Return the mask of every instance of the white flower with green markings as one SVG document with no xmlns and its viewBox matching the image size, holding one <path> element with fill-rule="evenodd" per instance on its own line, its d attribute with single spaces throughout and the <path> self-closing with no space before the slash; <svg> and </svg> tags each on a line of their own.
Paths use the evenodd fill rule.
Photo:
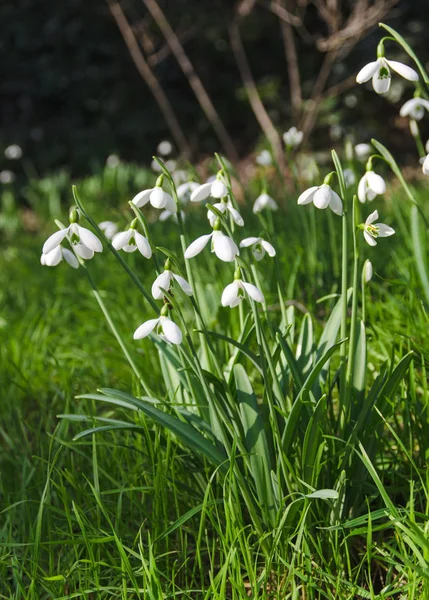
<svg viewBox="0 0 429 600">
<path fill-rule="evenodd" d="M 244 225 L 244 221 L 242 217 L 239 212 L 235 209 L 230 200 L 226 202 L 222 201 L 222 202 L 213 204 L 213 207 L 223 214 L 229 212 L 233 220 L 237 225 L 242 226 Z M 211 226 L 213 227 L 218 215 L 210 209 L 209 209 L 207 213 L 207 217 Z"/>
<path fill-rule="evenodd" d="M 164 341 L 176 345 L 181 344 L 183 337 L 180 328 L 171 319 L 161 312 L 161 316 L 155 319 L 150 319 L 139 326 L 133 334 L 133 339 L 137 340 L 142 339 L 154 332 Z"/>
<path fill-rule="evenodd" d="M 415 120 L 420 120 L 424 117 L 425 111 L 429 111 L 429 101 L 419 97 L 415 97 L 405 102 L 400 111 L 400 117 L 409 117 Z"/>
<path fill-rule="evenodd" d="M 409 66 L 397 61 L 387 60 L 384 55 L 384 46 L 382 40 L 377 49 L 377 60 L 366 65 L 360 70 L 356 77 L 357 83 L 361 84 L 367 82 L 371 79 L 374 91 L 379 94 L 384 94 L 389 91 L 391 82 L 391 69 L 407 80 L 412 81 L 418 81 L 419 77 L 417 72 Z"/>
<path fill-rule="evenodd" d="M 312 203 L 319 209 L 326 209 L 328 206 L 336 214 L 340 216 L 343 214 L 343 205 L 340 196 L 332 189 L 330 184 L 332 177 L 332 173 L 325 177 L 324 183 L 320 186 L 313 186 L 303 192 L 299 197 L 297 201 L 298 205 L 304 205 Z"/>
<path fill-rule="evenodd" d="M 269 210 L 274 211 L 278 210 L 278 206 L 275 200 L 265 192 L 262 192 L 256 199 L 253 206 L 253 212 L 256 214 L 260 212 L 265 209 Z"/>
<path fill-rule="evenodd" d="M 386 185 L 385 181 L 381 176 L 377 174 L 370 168 L 364 175 L 359 182 L 358 187 L 358 198 L 361 203 L 365 203 L 367 201 L 372 201 L 376 196 L 384 194 L 386 191 Z"/>
<path fill-rule="evenodd" d="M 112 240 L 112 246 L 117 250 L 122 250 L 125 252 L 130 253 L 134 252 L 138 249 L 143 256 L 148 259 L 152 257 L 152 250 L 148 239 L 137 231 L 137 219 L 134 219 L 127 230 L 117 233 Z"/>
<path fill-rule="evenodd" d="M 274 257 L 276 254 L 274 247 L 268 242 L 260 237 L 251 237 L 243 239 L 240 243 L 240 248 L 250 247 L 254 258 L 258 261 L 262 260 L 266 253 L 271 257 Z"/>
<path fill-rule="evenodd" d="M 68 227 L 61 229 L 50 236 L 43 245 L 42 254 L 47 255 L 60 245 L 64 239 L 68 240 L 74 251 L 77 255 L 85 259 L 89 259 L 93 257 L 95 252 L 102 252 L 103 248 L 101 242 L 94 233 L 78 224 L 78 214 L 76 209 L 72 209 L 70 217 L 71 222 Z"/>
<path fill-rule="evenodd" d="M 185 259 L 189 259 L 196 256 L 205 248 L 209 241 L 211 241 L 211 251 L 214 252 L 219 259 L 225 262 L 233 262 L 235 258 L 239 255 L 239 250 L 234 240 L 220 231 L 220 223 L 218 218 L 214 224 L 214 230 L 209 234 L 201 236 L 189 245 L 184 254 Z"/>
<path fill-rule="evenodd" d="M 176 203 L 171 195 L 164 191 L 162 187 L 164 176 L 160 175 L 157 180 L 155 187 L 143 190 L 134 197 L 131 202 L 140 209 L 149 203 L 156 209 L 165 209 L 172 213 L 177 213 L 177 207 Z"/>
<path fill-rule="evenodd" d="M 57 266 L 63 259 L 72 267 L 76 269 L 79 267 L 79 262 L 75 254 L 71 251 L 59 245 L 52 250 L 46 254 L 42 253 L 40 261 L 42 265 L 46 266 L 51 267 Z"/>
<path fill-rule="evenodd" d="M 380 237 L 388 237 L 395 234 L 395 230 L 389 226 L 385 224 L 381 223 L 374 223 L 379 217 L 377 209 L 369 215 L 364 223 L 359 225 L 359 227 L 363 232 L 364 237 L 367 242 L 370 246 L 376 246 L 377 244 L 376 239 Z"/>
<path fill-rule="evenodd" d="M 221 301 L 222 306 L 232 308 L 238 306 L 243 299 L 248 295 L 254 302 L 264 303 L 265 299 L 263 293 L 254 285 L 244 281 L 241 278 L 241 272 L 238 268 L 235 273 L 234 280 L 232 283 L 226 286 L 222 294 Z"/>
<path fill-rule="evenodd" d="M 193 294 L 192 288 L 184 278 L 172 272 L 171 267 L 171 262 L 168 258 L 165 264 L 165 270 L 159 275 L 157 277 L 153 283 L 151 291 L 153 297 L 158 300 L 164 298 L 164 291 L 169 292 L 175 282 L 179 285 L 183 292 L 189 296 Z"/>
<path fill-rule="evenodd" d="M 210 196 L 217 199 L 220 199 L 228 195 L 228 190 L 223 180 L 222 172 L 219 171 L 214 181 L 210 181 L 206 183 L 200 185 L 192 191 L 190 198 L 190 202 L 200 202 L 210 197 Z"/>
</svg>

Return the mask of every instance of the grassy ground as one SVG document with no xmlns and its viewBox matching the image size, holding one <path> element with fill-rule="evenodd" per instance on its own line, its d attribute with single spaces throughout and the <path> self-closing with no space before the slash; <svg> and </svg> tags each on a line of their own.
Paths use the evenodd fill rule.
<svg viewBox="0 0 429 600">
<path fill-rule="evenodd" d="M 384 403 L 383 414 L 374 413 L 378 429 L 365 434 L 379 444 L 374 463 L 361 462 L 346 501 L 355 494 L 360 503 L 334 528 L 329 517 L 335 507 L 327 500 L 317 500 L 301 510 L 292 525 L 277 521 L 277 541 L 267 553 L 237 490 L 232 469 L 221 478 L 206 460 L 190 452 L 173 434 L 136 411 L 131 421 L 137 428 L 103 433 L 73 441 L 74 436 L 97 421 L 78 421 L 86 415 L 123 419 L 128 411 L 75 397 L 103 386 L 141 394 L 140 385 L 104 319 L 82 269 L 75 271 L 62 264 L 54 269 L 40 267 L 40 247 L 53 226 L 47 223 L 42 232 L 5 234 L 0 257 L 0 365 L 2 453 L 0 459 L 0 598 L 32 600 L 54 598 L 187 598 L 276 599 L 429 598 L 428 492 L 427 445 L 429 437 L 428 395 L 426 373 L 429 362 L 428 317 L 411 243 L 408 205 L 398 189 L 383 202 L 382 219 L 394 225 L 398 234 L 363 253 L 373 261 L 375 275 L 367 291 L 368 386 L 390 358 L 396 364 L 410 349 L 415 351 L 413 364 L 393 396 Z M 340 230 L 327 214 L 295 207 L 295 194 L 289 193 L 290 199 L 276 219 L 276 245 L 286 298 L 295 308 L 298 323 L 293 345 L 296 350 L 304 312 L 308 310 L 318 335 L 337 298 L 322 298 L 339 292 Z M 147 308 L 114 258 L 106 253 L 88 264 L 105 303 L 134 360 L 157 397 L 167 397 L 154 344 L 132 342 L 131 333 L 148 315 Z M 227 309 L 219 308 L 219 297 L 231 274 L 218 271 L 207 257 L 193 263 L 194 272 L 208 299 L 205 309 L 211 329 L 233 333 L 236 326 Z M 280 319 L 274 265 L 266 262 L 259 266 L 271 320 Z M 157 225 L 158 245 L 179 248 L 174 223 Z M 148 287 L 154 276 L 145 260 L 132 254 L 128 261 Z M 208 231 L 199 217 L 190 218 L 190 237 Z M 94 195 L 100 220 L 112 215 Z M 319 466 L 321 482 L 330 482 L 323 459 Z M 244 208 L 243 216 L 258 230 L 252 215 Z M 427 204 L 424 189 L 417 193 L 423 207 Z M 60 414 L 76 414 L 76 420 L 58 419 Z M 39 206 L 42 223 L 47 212 Z"/>
</svg>

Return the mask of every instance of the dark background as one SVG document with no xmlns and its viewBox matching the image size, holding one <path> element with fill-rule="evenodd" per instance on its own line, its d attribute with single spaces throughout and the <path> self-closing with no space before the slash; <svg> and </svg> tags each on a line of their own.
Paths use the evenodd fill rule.
<svg viewBox="0 0 429 600">
<path fill-rule="evenodd" d="M 95 171 L 112 152 L 124 159 L 148 165 L 160 139 L 172 139 L 155 100 L 135 67 L 105 0 L 18 0 L 1 3 L 0 8 L 0 170 L 11 167 L 3 155 L 4 147 L 17 143 L 39 176 L 66 166 L 74 176 Z M 234 14 L 236 2 L 195 0 L 160 0 L 160 4 L 173 28 L 178 32 L 188 55 L 209 94 L 241 157 L 252 151 L 261 139 L 261 130 L 249 105 L 230 46 L 227 26 Z M 354 133 L 357 141 L 368 141 L 369 137 L 376 136 L 403 152 L 412 147 L 412 141 L 404 129 L 408 124 L 398 122 L 398 109 L 411 94 L 410 87 L 398 103 L 388 102 L 363 86 L 355 86 L 323 105 L 315 128 L 308 143 L 314 150 L 331 144 L 329 133 L 334 123 L 340 123 L 346 133 Z M 261 3 L 254 7 L 241 26 L 241 33 L 252 73 L 265 106 L 280 133 L 292 125 L 284 48 L 278 18 Z M 138 33 L 143 29 L 152 47 L 151 53 L 160 55 L 153 68 L 171 103 L 191 144 L 194 160 L 219 149 L 219 143 L 174 57 L 166 48 L 164 37 L 140 0 L 129 0 L 121 5 Z M 429 5 L 427 0 L 400 1 L 384 20 L 396 29 L 411 43 L 425 65 L 429 59 L 427 35 L 429 23 Z M 375 26 L 334 68 L 329 78 L 329 86 L 356 72 L 363 64 L 375 59 L 375 49 L 382 32 Z M 310 94 L 323 57 L 313 44 L 296 36 L 304 96 Z M 313 37 L 327 34 L 316 8 L 309 6 L 305 27 Z M 351 94 L 357 98 L 356 106 L 348 107 L 344 97 Z M 396 47 L 387 44 L 394 58 L 403 58 Z"/>
</svg>

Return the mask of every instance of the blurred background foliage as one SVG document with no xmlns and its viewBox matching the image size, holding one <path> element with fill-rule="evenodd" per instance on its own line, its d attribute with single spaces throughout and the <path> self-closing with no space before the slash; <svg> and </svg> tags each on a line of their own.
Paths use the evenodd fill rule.
<svg viewBox="0 0 429 600">
<path fill-rule="evenodd" d="M 398 107 L 411 96 L 407 82 L 395 78 L 388 101 L 353 81 L 359 67 L 373 59 L 381 32 L 371 20 L 371 9 L 378 6 L 381 18 L 400 31 L 411 44 L 427 67 L 429 59 L 427 33 L 429 18 L 426 0 L 359 0 L 347 2 L 268 0 L 160 0 L 157 4 L 182 45 L 240 159 L 263 144 L 261 128 L 252 108 L 232 47 L 231 24 L 237 23 L 246 60 L 262 104 L 273 125 L 280 133 L 294 124 L 303 127 L 314 104 L 314 87 L 329 53 L 331 58 L 315 125 L 308 128 L 307 144 L 312 150 L 327 149 L 348 134 L 358 142 L 367 141 L 374 136 L 388 144 L 392 151 L 412 152 L 414 142 L 407 132 L 408 120 L 398 118 Z M 70 0 L 60 3 L 49 0 L 18 0 L 0 3 L 0 46 L 3 59 L 0 64 L 0 171 L 11 171 L 18 187 L 20 182 L 66 168 L 74 178 L 96 172 L 113 152 L 125 161 L 149 164 L 159 141 L 172 136 L 156 100 L 136 68 L 112 10 L 119 5 L 111 0 Z M 150 0 L 124 0 L 119 7 L 140 52 L 167 98 L 186 138 L 189 158 L 196 160 L 216 150 L 224 150 L 177 60 L 150 9 Z M 295 108 L 291 100 L 290 67 L 285 50 L 285 30 L 291 20 L 303 101 Z M 13 162 L 4 155 L 4 148 L 17 143 L 23 150 L 23 160 Z M 387 52 L 399 58 L 397 47 L 387 43 Z M 353 30 L 348 24 L 358 8 L 359 14 Z M 425 140 L 429 131 L 422 131 Z"/>
</svg>

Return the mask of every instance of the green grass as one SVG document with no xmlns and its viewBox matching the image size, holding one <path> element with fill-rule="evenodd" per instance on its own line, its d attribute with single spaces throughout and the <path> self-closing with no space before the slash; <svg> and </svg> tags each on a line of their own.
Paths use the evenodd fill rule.
<svg viewBox="0 0 429 600">
<path fill-rule="evenodd" d="M 329 394 L 316 408 L 307 401 L 284 459 L 292 477 L 281 489 L 295 490 L 282 496 L 271 527 L 266 526 L 262 503 L 256 507 L 263 529 L 262 536 L 236 480 L 240 472 L 251 487 L 255 469 L 232 437 L 233 460 L 218 469 L 168 429 L 138 411 L 77 397 L 100 388 L 115 388 L 139 398 L 143 393 L 138 376 L 132 371 L 102 314 L 82 269 L 75 271 L 62 264 L 54 269 L 40 267 L 40 248 L 52 228 L 43 205 L 35 204 L 43 222 L 43 231 L 33 234 L 5 230 L 0 259 L 0 367 L 2 452 L 0 458 L 0 598 L 34 600 L 53 598 L 110 598 L 275 599 L 429 598 L 428 493 L 427 443 L 429 432 L 427 371 L 429 363 L 428 316 L 410 231 L 410 205 L 398 189 L 377 204 L 381 219 L 395 225 L 397 235 L 381 241 L 375 250 L 362 245 L 361 252 L 373 261 L 375 276 L 366 291 L 367 349 L 365 391 L 384 370 L 389 378 L 403 359 L 407 364 L 391 391 L 387 387 L 368 412 L 349 451 L 336 419 L 339 353 L 332 355 L 324 388 Z M 340 294 L 341 219 L 308 207 L 295 207 L 296 193 L 288 192 L 284 209 L 276 216 L 274 244 L 277 248 L 283 292 L 295 325 L 289 339 L 299 374 L 309 373 L 315 342 L 320 336 Z M 106 251 L 87 264 L 104 303 L 152 395 L 174 409 L 193 400 L 186 384 L 166 387 L 156 346 L 151 341 L 133 342 L 132 331 L 153 314 L 115 258 Z M 207 251 L 191 263 L 207 328 L 239 340 L 240 328 L 237 313 L 218 306 L 222 288 L 231 281 L 233 269 L 219 264 Z M 127 205 L 109 208 L 101 201 L 103 186 L 111 199 L 118 184 L 104 181 L 78 188 L 97 221 L 126 214 Z M 263 326 L 269 338 L 270 327 L 281 320 L 275 264 L 267 258 L 256 266 L 267 298 L 268 317 Z M 250 381 L 237 369 L 231 388 L 261 401 L 267 387 L 250 361 L 240 355 L 239 360 Z M 179 252 L 178 230 L 173 223 L 151 225 L 157 244 Z M 134 254 L 125 259 L 149 290 L 154 277 L 153 265 Z M 209 232 L 203 209 L 196 207 L 186 221 L 189 239 Z M 83 430 L 109 423 L 98 418 L 125 421 L 133 426 L 72 440 Z M 286 358 L 275 367 L 283 369 L 284 398 L 295 398 L 297 381 Z M 233 348 L 215 337 L 216 353 L 224 370 Z M 257 234 L 261 226 L 245 207 L 246 235 Z M 313 490 L 336 489 L 340 499 L 303 497 Z M 190 304 L 184 304 L 184 314 L 191 327 L 197 326 Z M 359 421 L 363 404 L 358 404 L 346 425 Z M 136 182 L 118 196 L 125 200 L 138 189 Z M 418 188 L 417 197 L 424 211 L 426 191 Z M 252 333 L 248 348 L 257 355 L 259 349 Z M 172 382 L 184 375 L 169 366 Z M 74 420 L 56 418 L 60 414 L 76 415 Z M 169 362 L 164 356 L 164 376 Z"/>
</svg>

